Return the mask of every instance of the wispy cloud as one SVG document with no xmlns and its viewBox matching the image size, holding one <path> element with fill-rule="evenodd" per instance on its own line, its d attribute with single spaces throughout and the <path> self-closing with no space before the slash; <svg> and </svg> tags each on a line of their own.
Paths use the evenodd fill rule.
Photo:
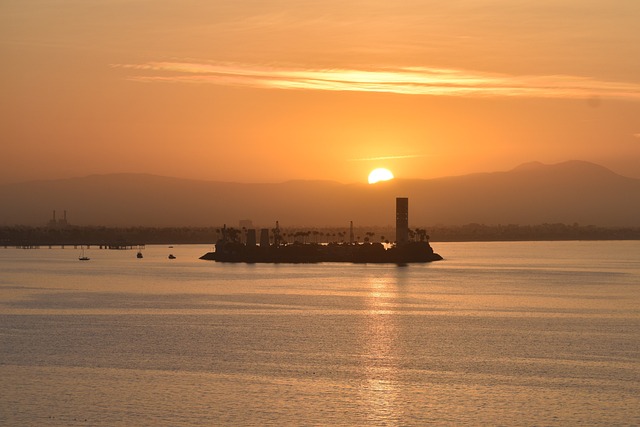
<svg viewBox="0 0 640 427">
<path fill-rule="evenodd" d="M 596 96 L 604 98 L 619 98 L 640 101 L 640 84 L 635 83 L 607 81 L 581 76 L 557 75 L 527 75 L 523 76 L 440 68 L 410 67 L 370 70 L 340 69 L 301 69 L 281 67 L 269 67 L 240 64 L 181 62 L 150 62 L 145 64 L 121 65 L 112 66 L 135 71 L 127 79 L 143 82 L 207 83 L 221 85 L 233 85 L 260 88 L 308 90 L 377 92 L 417 95 L 487 97 L 585 98 Z"/>
<path fill-rule="evenodd" d="M 423 155 L 396 155 L 394 156 L 383 156 L 377 157 L 359 158 L 349 159 L 349 161 L 373 161 L 386 160 L 407 159 L 426 157 Z"/>
</svg>

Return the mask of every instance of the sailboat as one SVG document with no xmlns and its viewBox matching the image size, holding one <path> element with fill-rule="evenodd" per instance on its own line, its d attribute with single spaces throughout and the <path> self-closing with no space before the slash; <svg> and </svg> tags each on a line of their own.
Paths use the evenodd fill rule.
<svg viewBox="0 0 640 427">
<path fill-rule="evenodd" d="M 84 251 L 84 247 L 80 247 L 82 248 L 82 252 L 78 259 L 81 261 L 87 261 L 91 259 L 85 255 Z"/>
</svg>

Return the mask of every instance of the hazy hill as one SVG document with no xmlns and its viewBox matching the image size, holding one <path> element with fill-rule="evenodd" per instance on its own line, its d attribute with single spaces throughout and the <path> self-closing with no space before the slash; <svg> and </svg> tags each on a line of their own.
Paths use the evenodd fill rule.
<svg viewBox="0 0 640 427">
<path fill-rule="evenodd" d="M 67 210 L 69 222 L 76 225 L 143 226 L 213 226 L 225 223 L 236 227 L 239 219 L 252 219 L 257 226 L 271 226 L 278 219 L 282 225 L 315 226 L 347 225 L 351 219 L 358 225 L 389 225 L 395 222 L 395 196 L 410 197 L 410 222 L 412 226 L 443 224 L 450 225 L 473 223 L 502 224 L 580 223 L 607 226 L 640 226 L 640 180 L 624 177 L 595 164 L 576 160 L 554 165 L 530 163 L 505 172 L 485 173 L 426 180 L 395 180 L 374 185 L 362 184 L 343 184 L 326 181 L 296 181 L 274 184 L 246 184 L 189 180 L 138 174 L 113 174 L 61 180 L 30 182 L 0 186 L 0 225 L 44 225 L 51 217 L 52 210 L 56 210 L 60 219 L 63 210 Z"/>
</svg>

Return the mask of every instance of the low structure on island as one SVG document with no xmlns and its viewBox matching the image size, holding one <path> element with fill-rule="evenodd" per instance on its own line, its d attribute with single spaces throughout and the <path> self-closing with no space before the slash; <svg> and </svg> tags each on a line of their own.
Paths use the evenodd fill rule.
<svg viewBox="0 0 640 427">
<path fill-rule="evenodd" d="M 267 263 L 309 263 L 332 262 L 371 263 L 394 263 L 399 264 L 437 261 L 442 260 L 441 256 L 434 252 L 425 233 L 420 234 L 418 241 L 409 241 L 408 214 L 408 198 L 396 198 L 396 243 L 387 248 L 381 243 L 354 243 L 352 236 L 350 242 L 321 244 L 313 243 L 298 243 L 288 244 L 283 241 L 278 222 L 273 230 L 262 229 L 260 234 L 259 245 L 256 238 L 256 230 L 252 229 L 247 230 L 245 243 L 239 242 L 236 230 L 222 228 L 222 237 L 215 243 L 215 251 L 204 254 L 200 259 L 222 262 Z"/>
</svg>

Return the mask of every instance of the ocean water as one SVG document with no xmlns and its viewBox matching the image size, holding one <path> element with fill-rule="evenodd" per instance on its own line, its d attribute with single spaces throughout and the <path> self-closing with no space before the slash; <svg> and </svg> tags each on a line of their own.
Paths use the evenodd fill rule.
<svg viewBox="0 0 640 427">
<path fill-rule="evenodd" d="M 640 425 L 640 242 L 610 242 L 432 243 L 445 260 L 437 263 L 410 266 L 331 264 L 303 265 L 220 264 L 196 259 L 211 248 L 203 246 L 147 246 L 144 259 L 136 259 L 134 251 L 87 250 L 90 261 L 80 263 L 78 249 L 42 249 L 26 250 L 0 248 L 0 425 L 86 426 L 306 425 L 408 426 L 437 425 Z"/>
</svg>

